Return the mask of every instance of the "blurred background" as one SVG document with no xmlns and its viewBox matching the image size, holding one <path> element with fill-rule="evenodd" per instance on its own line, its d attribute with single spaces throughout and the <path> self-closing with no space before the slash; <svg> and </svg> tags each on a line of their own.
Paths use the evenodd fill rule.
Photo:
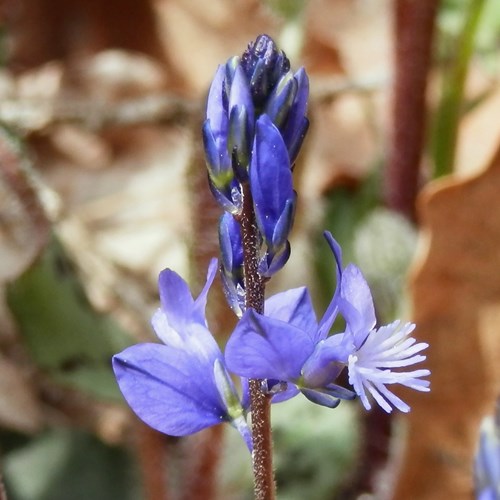
<svg viewBox="0 0 500 500">
<path fill-rule="evenodd" d="M 217 221 L 220 213 L 208 191 L 200 136 L 207 90 L 218 65 L 243 50 L 260 33 L 270 34 L 287 54 L 295 70 L 304 65 L 311 80 L 309 111 L 311 126 L 293 174 L 299 198 L 290 263 L 269 283 L 269 293 L 293 286 L 311 286 L 318 314 L 327 306 L 335 284 L 332 259 L 321 232 L 328 228 L 344 247 L 344 262 L 355 261 L 372 286 L 381 325 L 398 317 L 417 322 L 416 337 L 430 344 L 426 366 L 431 369 L 431 394 L 399 392 L 414 409 L 408 416 L 363 411 L 359 402 L 343 402 L 335 411 L 316 407 L 300 398 L 272 407 L 279 499 L 465 499 L 474 497 L 473 461 L 482 417 L 492 413 L 500 388 L 500 3 L 495 0 L 231 0 L 4 0 L 0 9 L 0 468 L 7 497 L 12 500 L 122 500 L 213 499 L 243 500 L 252 498 L 251 458 L 235 431 L 219 427 L 182 439 L 163 436 L 143 426 L 124 404 L 110 369 L 110 356 L 132 343 L 154 339 L 148 320 L 158 304 L 156 278 L 162 268 L 173 268 L 199 290 L 209 257 L 217 256 Z M 210 298 L 211 329 L 223 345 L 235 322 L 217 283 Z"/>
</svg>

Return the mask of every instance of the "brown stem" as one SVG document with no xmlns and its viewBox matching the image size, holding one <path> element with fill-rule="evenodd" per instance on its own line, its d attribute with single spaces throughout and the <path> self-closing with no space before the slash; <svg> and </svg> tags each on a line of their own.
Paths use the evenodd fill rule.
<svg viewBox="0 0 500 500">
<path fill-rule="evenodd" d="M 385 200 L 388 206 L 398 211 L 412 220 L 416 219 L 415 202 L 419 186 L 420 166 L 424 141 L 426 120 L 426 90 L 428 74 L 431 61 L 431 51 L 438 0 L 396 0 L 394 13 L 395 23 L 395 73 L 392 118 L 392 143 L 385 175 Z"/>
<path fill-rule="evenodd" d="M 270 397 L 261 390 L 262 380 L 252 379 L 250 383 L 251 412 L 252 416 L 253 454 L 254 488 L 256 500 L 273 500 L 275 496 L 275 486 L 273 466 L 272 439 L 272 434 L 270 418 Z M 259 251 L 260 247 L 259 235 L 255 220 L 252 196 L 248 184 L 243 184 L 243 208 L 240 220 L 243 241 L 246 308 L 252 308 L 261 315 L 264 311 L 264 296 L 265 284 L 258 272 Z"/>
</svg>

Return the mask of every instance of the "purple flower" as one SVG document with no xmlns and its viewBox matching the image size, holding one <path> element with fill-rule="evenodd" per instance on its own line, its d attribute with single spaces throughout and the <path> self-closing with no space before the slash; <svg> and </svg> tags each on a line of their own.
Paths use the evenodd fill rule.
<svg viewBox="0 0 500 500">
<path fill-rule="evenodd" d="M 241 57 L 234 56 L 218 68 L 210 87 L 206 108 L 206 117 L 203 127 L 203 137 L 210 189 L 214 197 L 224 210 L 233 215 L 236 219 L 224 219 L 220 226 L 221 248 L 223 255 L 223 281 L 229 305 L 237 315 L 242 315 L 245 292 L 241 269 L 234 266 L 228 267 L 228 258 L 243 253 L 234 247 L 241 239 L 234 228 L 243 212 L 243 192 L 249 188 L 258 229 L 257 242 L 259 257 L 258 273 L 265 280 L 283 268 L 290 256 L 291 251 L 288 239 L 293 224 L 297 197 L 292 183 L 292 167 L 308 128 L 307 110 L 309 90 L 308 76 L 302 67 L 294 74 L 290 69 L 290 62 L 269 36 L 261 35 L 250 44 Z"/>
<path fill-rule="evenodd" d="M 268 35 L 260 35 L 255 42 L 251 43 L 241 57 L 232 57 L 223 65 L 219 66 L 212 82 L 207 100 L 206 119 L 203 125 L 203 138 L 210 185 L 214 196 L 224 209 L 234 214 L 241 210 L 241 182 L 248 180 L 248 171 L 251 160 L 256 122 L 260 117 L 266 116 L 275 126 L 288 157 L 286 162 L 289 166 L 293 165 L 308 128 L 309 121 L 306 117 L 309 89 L 308 77 L 303 68 L 299 69 L 294 75 L 290 70 L 290 64 L 285 54 L 277 48 L 273 40 Z"/>
<path fill-rule="evenodd" d="M 366 392 L 370 393 L 383 409 L 390 413 L 393 406 L 405 412 L 409 410 L 408 405 L 390 391 L 386 386 L 397 383 L 422 391 L 429 391 L 429 381 L 420 379 L 430 374 L 428 370 L 405 371 L 406 367 L 425 360 L 425 356 L 417 354 L 428 346 L 408 336 L 415 325 L 407 324 L 400 327 L 398 322 L 376 329 L 373 302 L 369 288 L 360 270 L 352 264 L 342 270 L 340 248 L 329 232 L 324 234 L 335 257 L 337 273 L 337 286 L 333 299 L 321 319 L 317 321 L 307 288 L 298 288 L 275 295 L 265 302 L 265 316 L 248 309 L 236 327 L 226 347 L 226 361 L 230 370 L 241 376 L 271 380 L 274 384 L 279 381 L 287 383 L 287 390 L 274 396 L 274 401 L 282 401 L 301 392 L 313 402 L 330 407 L 336 407 L 341 399 L 352 399 L 357 393 L 366 409 L 371 407 Z M 335 384 L 337 377 L 346 366 L 354 392 Z M 347 323 L 344 332 L 328 336 L 335 319 L 340 312 Z"/>
<path fill-rule="evenodd" d="M 281 78 L 289 72 L 290 68 L 290 63 L 284 52 L 279 50 L 273 40 L 267 35 L 263 34 L 258 36 L 255 41 L 250 43 L 241 58 L 241 65 L 247 76 L 249 82 L 253 100 L 254 100 L 256 107 L 262 107 L 275 87 L 279 84 Z"/>
<path fill-rule="evenodd" d="M 280 132 L 267 115 L 262 115 L 257 122 L 250 169 L 250 186 L 252 193 L 257 224 L 267 246 L 267 254 L 261 264 L 259 271 L 265 276 L 271 276 L 275 271 L 273 266 L 280 270 L 290 255 L 289 245 L 287 241 L 293 222 L 296 203 L 296 194 L 293 189 L 292 174 L 288 154 Z M 275 259 L 280 265 L 276 266 Z"/>
<path fill-rule="evenodd" d="M 187 284 L 179 275 L 168 269 L 159 275 L 159 288 L 161 305 L 152 318 L 153 328 L 163 344 L 145 343 L 132 346 L 113 357 L 113 367 L 121 392 L 132 409 L 143 421 L 160 432 L 175 436 L 184 436 L 222 422 L 230 422 L 240 433 L 251 450 L 251 436 L 245 420 L 247 404 L 241 402 L 226 368 L 223 355 L 206 325 L 205 311 L 208 292 L 217 271 L 217 262 L 214 258 L 209 265 L 206 283 L 198 298 L 194 300 Z"/>
</svg>

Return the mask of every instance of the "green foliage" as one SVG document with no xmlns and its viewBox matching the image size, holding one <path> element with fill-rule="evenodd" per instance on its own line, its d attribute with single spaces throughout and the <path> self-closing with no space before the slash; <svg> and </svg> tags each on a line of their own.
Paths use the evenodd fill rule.
<svg viewBox="0 0 500 500">
<path fill-rule="evenodd" d="M 364 217 L 380 203 L 379 186 L 379 174 L 376 168 L 373 173 L 365 179 L 355 188 L 342 186 L 337 187 L 330 192 L 325 200 L 325 206 L 324 219 L 321 227 L 331 232 L 342 248 L 344 263 L 353 262 L 353 245 L 356 228 Z M 316 302 L 319 306 L 318 311 L 323 311 L 331 299 L 336 285 L 335 281 L 334 262 L 331 252 L 322 235 L 320 233 L 314 245 L 315 252 L 314 259 L 318 288 Z"/>
<path fill-rule="evenodd" d="M 300 395 L 291 400 L 271 406 L 274 443 L 274 463 L 277 475 L 279 500 L 323 500 L 327 498 L 335 498 L 334 493 L 339 487 L 343 486 L 355 464 L 358 446 L 359 434 L 357 415 L 357 406 L 343 401 L 337 409 L 331 409 L 312 404 Z M 253 496 L 253 488 L 250 457 L 236 432 L 229 431 L 225 434 L 223 463 L 221 469 L 224 498 L 235 500 L 251 500 Z"/>
<path fill-rule="evenodd" d="M 292 20 L 296 18 L 301 15 L 305 8 L 306 4 L 305 0 L 267 0 L 268 5 L 275 11 L 284 18 L 288 20 Z"/>
<path fill-rule="evenodd" d="M 434 121 L 434 129 L 432 139 L 432 146 L 434 165 L 434 178 L 451 173 L 454 167 L 458 129 L 464 108 L 464 88 L 470 61 L 474 51 L 474 44 L 486 0 L 470 0 L 467 9 L 463 9 L 463 25 L 454 38 L 450 56 L 450 60 L 445 71 L 443 72 L 441 97 Z M 450 11 L 456 15 L 456 8 Z"/>
<path fill-rule="evenodd" d="M 9 500 L 108 500 L 112 499 L 129 500 L 138 500 L 140 495 L 136 473 L 128 456 L 121 449 L 107 446 L 94 437 L 79 431 L 72 431 L 65 428 L 47 432 L 31 440 L 26 444 L 7 453 L 2 457 L 3 473 Z"/>
<path fill-rule="evenodd" d="M 355 406 L 343 401 L 335 410 L 311 404 L 300 396 L 290 401 L 273 406 L 273 422 L 276 456 L 277 482 L 281 500 L 321 500 L 334 497 L 334 493 L 343 483 L 354 466 L 358 444 L 358 432 Z"/>
<path fill-rule="evenodd" d="M 131 343 L 131 338 L 110 317 L 97 313 L 92 307 L 88 300 L 71 263 L 57 239 L 53 238 L 39 257 L 19 278 L 7 287 L 7 299 L 8 305 L 16 320 L 23 339 L 35 363 L 54 377 L 56 381 L 81 389 L 95 396 L 102 397 L 120 398 L 117 386 L 110 365 L 110 357 Z"/>
</svg>

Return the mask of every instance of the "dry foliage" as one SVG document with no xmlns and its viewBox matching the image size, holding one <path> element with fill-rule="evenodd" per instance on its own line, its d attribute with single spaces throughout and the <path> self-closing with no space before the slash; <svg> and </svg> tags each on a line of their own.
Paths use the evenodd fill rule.
<svg viewBox="0 0 500 500">
<path fill-rule="evenodd" d="M 407 418 L 408 434 L 404 459 L 395 498 L 400 499 L 470 499 L 473 491 L 472 466 L 478 440 L 479 423 L 484 416 L 493 412 L 494 404 L 500 390 L 500 239 L 500 149 L 485 171 L 469 179 L 459 180 L 452 178 L 429 185 L 422 194 L 420 201 L 420 213 L 423 226 L 424 242 L 411 283 L 413 307 L 413 319 L 418 326 L 417 333 L 419 339 L 430 343 L 426 365 L 431 369 L 431 392 L 423 397 L 419 394 L 405 394 L 412 407 L 412 412 Z"/>
</svg>

